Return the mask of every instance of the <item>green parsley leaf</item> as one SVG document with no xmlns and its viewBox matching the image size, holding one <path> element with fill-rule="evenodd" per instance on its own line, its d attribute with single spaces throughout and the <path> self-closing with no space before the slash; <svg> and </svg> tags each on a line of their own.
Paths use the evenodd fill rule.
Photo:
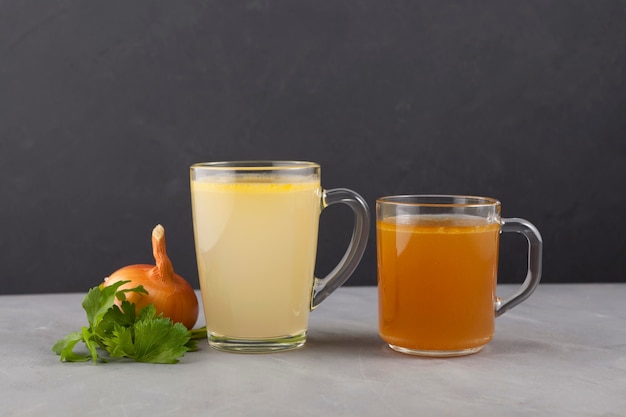
<svg viewBox="0 0 626 417">
<path fill-rule="evenodd" d="M 98 342 L 95 338 L 90 328 L 83 327 L 81 332 L 82 336 L 82 340 L 83 342 L 89 350 L 92 358 L 95 364 L 99 356 L 97 352 Z"/>
<path fill-rule="evenodd" d="M 148 293 L 141 285 L 131 289 L 119 290 L 119 287 L 130 281 L 120 281 L 108 287 L 97 286 L 89 290 L 82 303 L 90 327 L 83 327 L 80 331 L 71 333 L 56 342 L 51 349 L 66 362 L 90 361 L 89 360 L 106 362 L 110 359 L 127 358 L 141 362 L 174 364 L 186 353 L 197 349 L 197 339 L 206 334 L 202 329 L 190 331 L 180 323 L 174 323 L 168 318 L 157 315 L 154 305 L 150 304 L 136 313 L 135 305 L 126 299 L 126 292 Z M 80 341 L 85 345 L 89 354 L 74 353 L 74 349 Z M 121 301 L 121 308 L 114 303 L 116 299 Z"/>
<path fill-rule="evenodd" d="M 57 341 L 54 345 L 52 349 L 56 354 L 61 356 L 61 361 L 75 362 L 82 361 L 87 361 L 91 359 L 90 355 L 85 355 L 77 354 L 73 352 L 74 347 L 78 342 L 82 341 L 82 332 L 72 332 L 64 338 Z"/>
<path fill-rule="evenodd" d="M 117 290 L 124 282 L 121 281 L 108 287 L 102 288 L 98 286 L 89 290 L 82 303 L 82 306 L 86 313 L 89 325 L 93 328 L 97 327 L 97 326 L 104 315 L 114 304 L 115 300 L 115 294 Z"/>
<path fill-rule="evenodd" d="M 112 340 L 112 349 L 110 353 L 112 357 L 129 357 L 139 362 L 162 363 L 175 363 L 179 362 L 178 358 L 188 351 L 186 344 L 189 340 L 189 333 L 185 326 L 179 323 L 174 324 L 167 318 L 158 317 L 147 320 L 143 320 L 136 322 L 133 328 L 129 328 L 117 325 Z"/>
</svg>

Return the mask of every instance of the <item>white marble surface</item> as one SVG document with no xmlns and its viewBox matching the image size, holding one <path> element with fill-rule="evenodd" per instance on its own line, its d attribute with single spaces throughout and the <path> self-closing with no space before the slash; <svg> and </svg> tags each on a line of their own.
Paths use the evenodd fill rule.
<svg viewBox="0 0 626 417">
<path fill-rule="evenodd" d="M 305 347 L 296 351 L 262 355 L 246 355 L 217 352 L 202 343 L 199 352 L 188 353 L 178 365 L 157 365 L 133 363 L 61 363 L 50 349 L 55 340 L 86 324 L 80 303 L 84 294 L 0 296 L 0 415 L 5 416 L 249 416 L 512 416 L 626 416 L 626 284 L 542 285 L 529 300 L 498 318 L 495 340 L 478 354 L 462 358 L 426 359 L 403 355 L 387 348 L 377 335 L 377 295 L 374 287 L 341 288 L 312 313 L 308 341 Z M 501 295 L 513 290 L 512 286 L 500 286 Z"/>
</svg>

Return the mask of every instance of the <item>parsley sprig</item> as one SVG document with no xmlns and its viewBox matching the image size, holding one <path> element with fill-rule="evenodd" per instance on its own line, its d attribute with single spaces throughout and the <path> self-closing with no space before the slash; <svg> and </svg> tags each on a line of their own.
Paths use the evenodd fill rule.
<svg viewBox="0 0 626 417">
<path fill-rule="evenodd" d="M 136 312 L 135 305 L 126 299 L 126 292 L 148 294 L 142 286 L 120 290 L 119 287 L 130 281 L 121 281 L 107 287 L 98 286 L 89 290 L 82 302 L 82 306 L 86 313 L 89 326 L 69 334 L 55 343 L 52 349 L 64 362 L 79 362 L 83 361 L 106 362 L 113 359 L 128 358 L 138 362 L 174 364 L 186 353 L 197 349 L 197 339 L 205 335 L 201 329 L 189 331 L 182 323 L 174 323 L 169 319 L 156 314 L 155 307 L 151 304 Z M 80 341 L 86 346 L 88 353 L 77 353 L 73 350 Z M 114 303 L 117 298 L 121 303 L 121 308 Z"/>
</svg>

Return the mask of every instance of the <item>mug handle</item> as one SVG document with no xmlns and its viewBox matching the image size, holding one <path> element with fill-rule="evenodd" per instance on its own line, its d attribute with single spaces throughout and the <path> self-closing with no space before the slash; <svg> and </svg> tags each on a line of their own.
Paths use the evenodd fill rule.
<svg viewBox="0 0 626 417">
<path fill-rule="evenodd" d="M 526 278 L 521 286 L 516 293 L 505 299 L 497 298 L 495 309 L 496 318 L 524 301 L 533 293 L 540 281 L 542 272 L 542 246 L 543 246 L 541 234 L 535 226 L 527 220 L 519 218 L 502 218 L 501 232 L 513 232 L 520 233 L 527 239 L 528 245 L 528 266 Z"/>
<path fill-rule="evenodd" d="M 348 205 L 352 210 L 354 214 L 354 226 L 351 240 L 345 254 L 336 267 L 324 278 L 314 278 L 311 301 L 311 310 L 313 310 L 333 292 L 343 284 L 349 278 L 356 268 L 362 257 L 366 247 L 369 234 L 370 220 L 369 209 L 365 200 L 357 193 L 349 189 L 343 188 L 323 190 L 322 203 L 322 210 L 331 205 L 340 203 Z"/>
</svg>

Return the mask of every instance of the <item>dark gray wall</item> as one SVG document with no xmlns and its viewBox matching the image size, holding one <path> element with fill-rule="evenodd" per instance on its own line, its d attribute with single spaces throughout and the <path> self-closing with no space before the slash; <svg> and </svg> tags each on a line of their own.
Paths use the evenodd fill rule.
<svg viewBox="0 0 626 417">
<path fill-rule="evenodd" d="M 503 215 L 526 217 L 542 230 L 545 244 L 544 282 L 626 281 L 626 196 L 626 3 L 622 0 L 489 1 L 433 0 L 409 1 L 151 1 L 5 0 L 0 5 L 0 293 L 84 291 L 126 263 L 151 263 L 150 231 L 159 222 L 166 227 L 169 252 L 176 269 L 197 287 L 188 184 L 188 165 L 197 161 L 239 159 L 307 159 L 322 163 L 324 187 L 348 187 L 360 191 L 372 206 L 377 196 L 399 193 L 460 193 L 494 196 L 503 200 Z M 343 253 L 351 220 L 348 211 L 334 207 L 322 216 L 318 273 L 327 272 Z M 525 266 L 524 244 L 518 236 L 503 237 L 501 282 L 521 280 Z M 372 232 L 368 251 L 351 284 L 376 284 L 375 240 Z"/>
</svg>

